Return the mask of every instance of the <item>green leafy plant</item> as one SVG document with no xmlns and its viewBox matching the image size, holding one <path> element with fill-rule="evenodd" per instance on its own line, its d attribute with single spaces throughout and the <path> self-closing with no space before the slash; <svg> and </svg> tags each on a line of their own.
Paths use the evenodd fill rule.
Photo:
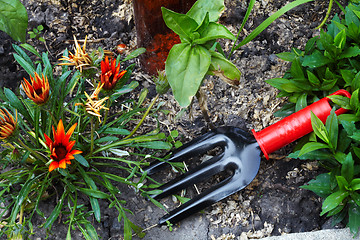
<svg viewBox="0 0 360 240">
<path fill-rule="evenodd" d="M 206 0 L 198 0 L 186 14 L 179 14 L 162 7 L 163 18 L 167 26 L 180 36 L 181 43 L 174 45 L 170 51 L 165 64 L 166 75 L 173 92 L 175 98 L 182 107 L 188 107 L 191 103 L 194 96 L 201 98 L 201 94 L 197 93 L 206 75 L 214 75 L 218 76 L 226 82 L 232 85 L 238 85 L 241 74 L 234 64 L 229 60 L 233 52 L 253 39 L 263 31 L 268 26 L 280 16 L 289 10 L 301 4 L 311 1 L 312 0 L 297 0 L 283 7 L 267 19 L 245 38 L 239 44 L 235 45 L 254 5 L 255 0 L 250 0 L 247 12 L 242 23 L 240 31 L 236 37 L 222 25 L 217 22 L 221 13 L 224 8 L 224 0 L 212 0 L 211 3 Z M 235 43 L 227 57 L 220 45 L 216 40 L 220 38 L 230 39 Z"/>
<path fill-rule="evenodd" d="M 28 16 L 25 8 L 19 0 L 0 0 L 0 30 L 6 33 L 16 41 L 26 42 L 26 31 L 28 24 Z"/>
<path fill-rule="evenodd" d="M 334 92 L 339 89 L 346 89 L 352 94 L 350 99 L 342 96 L 329 96 L 333 104 L 334 108 L 324 125 L 324 123 L 312 113 L 311 119 L 314 132 L 303 138 L 295 148 L 294 152 L 288 157 L 315 160 L 329 172 L 320 175 L 303 187 L 314 192 L 324 199 L 321 215 L 332 217 L 334 225 L 342 221 L 348 225 L 352 233 L 357 234 L 360 226 L 360 194 L 359 190 L 360 174 L 360 127 L 359 123 L 360 117 L 359 86 L 360 80 L 360 44 L 359 40 L 360 28 L 360 4 L 354 4 L 350 3 L 347 7 L 343 8 L 344 14 L 342 18 L 336 15 L 327 27 L 327 31 L 321 30 L 319 36 L 310 39 L 303 50 L 293 48 L 291 52 L 277 54 L 282 59 L 291 62 L 291 67 L 282 78 L 271 79 L 266 82 L 280 90 L 278 97 L 288 97 L 289 103 L 284 105 L 281 110 L 277 112 L 277 116 L 286 116 L 305 107 L 315 101 Z M 337 117 L 335 111 L 339 106 L 350 111 Z"/>
<path fill-rule="evenodd" d="M 31 39 L 36 39 L 42 42 L 45 42 L 45 39 L 42 37 L 41 36 L 42 30 L 45 28 L 41 25 L 38 26 L 31 31 L 28 32 L 29 35 Z"/>
<path fill-rule="evenodd" d="M 153 103 L 147 108 L 143 107 L 147 94 L 146 90 L 142 91 L 138 100 L 125 96 L 139 86 L 137 81 L 129 81 L 135 64 L 130 65 L 124 70 L 120 70 L 120 65 L 144 52 L 144 49 L 138 49 L 124 58 L 110 59 L 104 55 L 110 52 L 100 49 L 88 54 L 85 49 L 86 41 L 82 48 L 75 38 L 75 49 L 74 54 L 66 50 L 57 67 L 59 75 L 53 74 L 54 67 L 49 60 L 47 53 L 40 54 L 29 44 L 13 45 L 16 52 L 14 56 L 16 60 L 29 74 L 29 80 L 24 79 L 18 91 L 5 88 L 0 91 L 0 140 L 2 140 L 2 150 L 0 154 L 0 163 L 4 166 L 11 166 L 0 173 L 0 201 L 4 206 L 0 214 L 0 218 L 3 226 L 1 236 L 5 233 L 10 237 L 23 236 L 33 233 L 32 217 L 36 214 L 43 219 L 42 227 L 50 234 L 51 227 L 61 221 L 68 225 L 68 231 L 64 239 L 70 239 L 74 228 L 80 230 L 86 239 L 99 239 L 98 234 L 91 222 L 101 222 L 102 216 L 99 202 L 104 201 L 118 212 L 118 220 L 124 223 L 124 239 L 131 239 L 133 233 L 143 237 L 142 229 L 131 222 L 126 215 L 132 213 L 123 206 L 125 202 L 116 184 L 128 184 L 141 194 L 148 195 L 147 188 L 154 188 L 159 185 L 153 181 L 148 181 L 148 186 L 144 181 L 148 176 L 140 170 L 148 164 L 148 159 L 155 158 L 156 152 L 164 149 L 169 150 L 172 145 L 165 134 L 154 127 L 153 131 L 140 134 L 134 130 L 142 123 L 139 119 L 156 113 L 156 109 L 152 109 Z M 54 208 L 50 214 L 43 212 L 40 207 L 45 199 L 55 201 Z M 26 53 L 24 48 L 34 54 L 39 63 L 35 65 Z M 171 132 L 171 141 L 175 143 L 176 132 Z M 86 201 L 77 201 L 80 197 Z M 74 70 L 68 69 L 74 65 Z M 146 149 L 152 150 L 150 154 Z M 132 127 L 137 122 L 137 127 Z M 137 177 L 135 182 L 132 177 Z"/>
</svg>

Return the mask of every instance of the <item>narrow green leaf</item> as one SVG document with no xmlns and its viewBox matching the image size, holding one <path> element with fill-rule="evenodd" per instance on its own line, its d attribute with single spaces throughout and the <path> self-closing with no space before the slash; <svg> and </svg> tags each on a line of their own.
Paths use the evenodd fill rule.
<svg viewBox="0 0 360 240">
<path fill-rule="evenodd" d="M 341 176 L 336 176 L 337 183 L 339 187 L 340 191 L 346 191 L 349 186 L 349 184 L 347 180 L 346 181 L 345 177 Z"/>
<path fill-rule="evenodd" d="M 321 83 L 320 81 L 315 74 L 308 70 L 307 69 L 307 74 L 309 82 L 314 86 L 319 87 Z"/>
<path fill-rule="evenodd" d="M 107 194 L 101 191 L 87 188 L 78 188 L 80 191 L 89 196 L 94 198 L 101 199 L 107 199 L 111 197 Z"/>
<path fill-rule="evenodd" d="M 307 95 L 308 94 L 304 93 L 302 94 L 301 94 L 296 103 L 295 110 L 295 112 L 297 112 L 302 109 L 306 107 L 307 107 Z"/>
<path fill-rule="evenodd" d="M 173 147 L 172 146 L 171 144 L 167 142 L 158 141 L 155 141 L 151 142 L 144 142 L 135 144 L 135 146 L 140 147 L 142 147 L 152 149 L 158 149 L 169 150 Z"/>
<path fill-rule="evenodd" d="M 63 206 L 65 197 L 67 196 L 68 192 L 65 190 L 62 195 L 60 200 L 57 204 L 54 209 L 51 213 L 49 217 L 47 218 L 45 223 L 44 226 L 45 229 L 50 228 L 51 228 L 52 224 L 53 224 L 60 214 Z"/>
<path fill-rule="evenodd" d="M 349 219 L 348 225 L 350 229 L 350 231 L 354 234 L 354 238 L 358 233 L 359 231 L 360 221 L 360 206 L 359 206 L 355 203 L 353 201 L 349 201 L 349 211 L 348 209 Z"/>
<path fill-rule="evenodd" d="M 75 160 L 85 167 L 89 167 L 90 166 L 88 162 L 83 156 L 79 154 L 75 154 L 74 156 Z"/>
<path fill-rule="evenodd" d="M 108 128 L 102 133 L 106 134 L 119 135 L 129 135 L 130 133 L 130 131 L 126 129 L 118 128 Z"/>
<path fill-rule="evenodd" d="M 20 46 L 29 51 L 40 58 L 41 58 L 41 55 L 39 53 L 34 47 L 27 43 L 23 43 L 25 44 L 21 44 Z"/>
<path fill-rule="evenodd" d="M 30 64 L 23 58 L 17 54 L 13 54 L 13 55 L 15 59 L 24 69 L 30 76 L 34 76 L 35 69 L 34 68 L 31 64 Z"/>
<path fill-rule="evenodd" d="M 15 94 L 10 89 L 6 88 L 4 88 L 4 93 L 8 100 L 10 105 L 13 107 L 26 118 L 27 121 L 33 122 L 33 120 L 30 115 L 28 111 L 24 106 L 22 103 Z"/>
<path fill-rule="evenodd" d="M 144 48 L 138 48 L 133 51 L 122 60 L 120 61 L 124 62 L 137 57 L 142 54 L 146 52 L 146 49 Z"/>
</svg>

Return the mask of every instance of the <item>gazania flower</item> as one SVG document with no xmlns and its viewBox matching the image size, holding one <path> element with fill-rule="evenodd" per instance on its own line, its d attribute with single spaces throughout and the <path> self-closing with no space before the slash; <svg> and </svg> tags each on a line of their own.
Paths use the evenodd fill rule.
<svg viewBox="0 0 360 240">
<path fill-rule="evenodd" d="M 47 102 L 49 97 L 49 89 L 50 89 L 48 80 L 42 73 L 42 77 L 40 77 L 36 72 L 34 73 L 35 77 L 34 79 L 30 74 L 31 85 L 24 77 L 24 79 L 21 84 L 27 96 L 36 103 L 36 104 L 41 105 Z"/>
<path fill-rule="evenodd" d="M 102 87 L 106 90 L 110 90 L 114 89 L 116 84 L 123 76 L 126 72 L 125 70 L 120 72 L 120 64 L 116 65 L 116 59 L 111 59 L 111 61 L 109 64 L 109 60 L 107 56 L 101 63 L 101 74 L 100 78 L 101 82 L 105 85 Z"/>
<path fill-rule="evenodd" d="M 60 65 L 64 65 L 75 66 L 81 72 L 85 69 L 91 67 L 92 63 L 92 60 L 85 50 L 86 48 L 87 35 L 86 37 L 82 48 L 81 47 L 77 40 L 75 36 L 74 35 L 75 48 L 75 52 L 74 54 L 70 52 L 69 53 L 69 57 L 65 56 L 64 56 L 58 60 L 64 60 L 69 62 L 63 63 L 58 64 Z"/>
<path fill-rule="evenodd" d="M 51 151 L 50 157 L 53 161 L 51 163 L 49 167 L 49 173 L 55 169 L 60 168 L 66 169 L 66 165 L 72 164 L 70 160 L 74 159 L 74 155 L 82 153 L 82 151 L 72 149 L 76 142 L 74 141 L 70 141 L 70 138 L 75 129 L 77 125 L 76 123 L 68 130 L 66 134 L 64 128 L 62 120 L 60 120 L 57 127 L 56 132 L 53 125 L 53 132 L 54 142 L 44 133 L 46 144 Z"/>
<path fill-rule="evenodd" d="M 0 140 L 4 140 L 10 137 L 15 131 L 17 124 L 17 114 L 15 121 L 14 118 L 6 109 L 0 109 Z"/>
<path fill-rule="evenodd" d="M 97 87 L 94 91 L 90 97 L 86 92 L 84 92 L 86 97 L 87 97 L 87 100 L 85 104 L 81 103 L 77 103 L 76 105 L 81 105 L 85 107 L 85 109 L 90 115 L 97 116 L 100 123 L 101 123 L 101 117 L 100 110 L 104 109 L 109 110 L 109 108 L 108 108 L 103 105 L 104 103 L 109 97 L 106 97 L 99 100 L 99 94 L 104 84 L 99 83 Z"/>
</svg>

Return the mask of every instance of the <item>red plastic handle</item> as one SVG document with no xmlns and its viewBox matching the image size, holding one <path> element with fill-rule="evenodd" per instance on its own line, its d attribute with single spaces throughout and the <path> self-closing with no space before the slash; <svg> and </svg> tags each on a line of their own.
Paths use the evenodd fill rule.
<svg viewBox="0 0 360 240">
<path fill-rule="evenodd" d="M 266 158 L 269 159 L 268 153 L 269 154 L 300 138 L 313 131 L 311 123 L 311 111 L 325 124 L 327 118 L 330 114 L 332 108 L 329 103 L 331 100 L 327 97 L 322 99 L 291 115 L 268 127 L 258 132 L 253 129 L 252 128 L 252 132 Z M 346 97 L 351 98 L 351 94 L 345 90 L 339 90 L 330 95 L 341 95 Z M 348 110 L 341 108 L 334 112 L 338 115 L 345 113 Z"/>
</svg>

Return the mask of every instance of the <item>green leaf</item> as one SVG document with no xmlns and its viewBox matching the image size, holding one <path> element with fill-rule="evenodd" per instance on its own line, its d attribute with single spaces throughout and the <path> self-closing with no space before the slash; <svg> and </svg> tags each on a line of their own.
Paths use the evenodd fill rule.
<svg viewBox="0 0 360 240">
<path fill-rule="evenodd" d="M 106 128 L 106 130 L 102 133 L 106 134 L 119 135 L 129 135 L 130 133 L 130 131 L 126 129 L 118 128 Z"/>
<path fill-rule="evenodd" d="M 359 206 L 355 203 L 353 201 L 349 201 L 349 211 L 348 209 L 349 219 L 348 225 L 349 227 L 351 232 L 355 235 L 357 235 L 359 231 L 360 221 L 360 206 Z"/>
<path fill-rule="evenodd" d="M 107 199 L 111 197 L 107 194 L 101 191 L 93 189 L 85 188 L 78 188 L 80 191 L 89 196 L 94 198 L 101 199 Z"/>
<path fill-rule="evenodd" d="M 329 144 L 329 138 L 328 133 L 322 121 L 312 112 L 311 113 L 311 121 L 312 127 L 316 135 L 317 136 L 326 143 Z"/>
<path fill-rule="evenodd" d="M 187 15 L 196 21 L 199 26 L 208 12 L 209 16 L 209 21 L 212 22 L 217 22 L 221 14 L 225 7 L 224 4 L 224 0 L 212 0 L 210 4 L 208 0 L 197 0 L 192 7 L 186 14 Z"/>
<path fill-rule="evenodd" d="M 312 152 L 319 149 L 329 148 L 330 147 L 326 144 L 317 142 L 309 142 L 305 144 L 301 149 L 298 155 L 298 157 L 299 157 L 307 153 Z"/>
<path fill-rule="evenodd" d="M 307 74 L 309 82 L 314 86 L 319 87 L 321 83 L 319 79 L 317 78 L 315 74 L 308 70 L 307 69 Z"/>
<path fill-rule="evenodd" d="M 353 191 L 360 190 L 360 178 L 356 178 L 352 180 L 350 184 L 350 187 Z"/>
<path fill-rule="evenodd" d="M 304 56 L 304 59 L 302 63 L 303 66 L 307 66 L 311 68 L 315 68 L 323 66 L 328 64 L 332 62 L 332 60 L 322 54 L 320 51 L 316 50 L 315 50 L 313 54 Z"/>
<path fill-rule="evenodd" d="M 83 156 L 79 154 L 75 154 L 74 156 L 75 160 L 85 167 L 89 167 L 90 166 L 88 162 Z"/>
<path fill-rule="evenodd" d="M 169 53 L 165 66 L 166 74 L 168 78 L 169 83 L 173 91 L 174 97 L 179 103 L 181 107 L 185 107 L 189 106 L 191 102 L 193 97 L 197 92 L 209 68 L 211 61 L 211 56 L 208 50 L 203 47 L 198 45 L 192 46 L 186 43 L 181 43 L 173 46 Z"/>
<path fill-rule="evenodd" d="M 0 0 L 0 30 L 4 31 L 16 41 L 26 42 L 26 30 L 28 26 L 28 17 L 26 9 L 23 5 L 19 0 Z"/>
<path fill-rule="evenodd" d="M 343 49 L 345 45 L 346 41 L 346 32 L 344 28 L 343 30 L 338 33 L 335 37 L 334 40 L 335 46 L 339 48 L 339 49 Z"/>
<path fill-rule="evenodd" d="M 359 46 L 353 46 L 351 47 L 345 48 L 344 50 L 339 57 L 339 59 L 349 58 L 358 56 L 359 54 L 360 56 L 360 50 Z"/>
<path fill-rule="evenodd" d="M 21 56 L 17 54 L 13 54 L 13 55 L 15 59 L 24 69 L 29 75 L 34 76 L 34 74 L 35 70 L 33 66 L 22 57 Z"/>
<path fill-rule="evenodd" d="M 352 93 L 350 101 L 350 105 L 351 109 L 355 110 L 356 111 L 358 109 L 360 109 L 359 94 L 359 89 L 357 89 Z"/>
<path fill-rule="evenodd" d="M 320 217 L 321 216 L 328 212 L 332 210 L 342 203 L 345 198 L 349 196 L 349 192 L 341 191 L 336 191 L 338 192 L 333 193 L 324 200 L 322 207 L 322 212 L 320 213 Z"/>
<path fill-rule="evenodd" d="M 306 189 L 312 191 L 319 196 L 323 198 L 325 198 L 330 195 L 332 191 L 330 185 L 330 174 L 326 173 L 325 173 L 317 176 L 316 179 L 314 179 L 308 182 L 308 184 L 306 185 L 301 186 L 301 188 Z"/>
<path fill-rule="evenodd" d="M 265 82 L 276 88 L 280 90 L 284 90 L 282 86 L 283 85 L 289 83 L 289 80 L 284 78 L 272 78 L 274 79 L 265 80 Z"/>
<path fill-rule="evenodd" d="M 233 86 L 238 86 L 240 81 L 241 73 L 235 65 L 221 54 L 217 52 L 211 51 L 210 50 L 211 58 L 211 63 L 208 74 L 212 74 L 217 76 L 219 77 L 225 82 Z"/>
<path fill-rule="evenodd" d="M 347 97 L 346 97 L 339 95 L 332 95 L 327 97 L 335 104 L 345 109 L 351 109 L 350 106 L 350 99 Z"/>
<path fill-rule="evenodd" d="M 293 78 L 297 78 L 301 79 L 305 78 L 304 74 L 300 61 L 298 57 L 296 57 L 292 63 L 291 65 L 291 69 L 290 70 L 293 77 Z"/>
<path fill-rule="evenodd" d="M 172 146 L 171 144 L 167 142 L 157 141 L 152 141 L 154 142 L 149 142 L 137 143 L 136 146 L 141 147 L 153 149 L 159 149 L 170 150 Z"/>
<path fill-rule="evenodd" d="M 26 109 L 22 103 L 14 93 L 9 89 L 8 88 L 4 88 L 4 93 L 9 102 L 9 104 L 13 107 L 26 118 L 27 121 L 33 122 L 32 118 L 31 118 L 29 113 L 27 109 Z"/>
<path fill-rule="evenodd" d="M 20 46 L 29 51 L 40 58 L 41 58 L 41 56 L 35 48 L 29 44 L 25 43 L 23 44 L 20 45 Z"/>
<path fill-rule="evenodd" d="M 339 187 L 340 191 L 346 191 L 349 186 L 349 184 L 347 180 L 346 181 L 345 177 L 341 176 L 336 176 L 337 183 Z"/>
<path fill-rule="evenodd" d="M 345 159 L 345 160 L 342 165 L 341 170 L 341 175 L 348 181 L 346 182 L 351 182 L 353 180 L 354 174 L 354 160 L 353 160 L 351 152 L 349 153 L 348 153 Z"/>
<path fill-rule="evenodd" d="M 131 59 L 135 58 L 142 54 L 146 52 L 146 49 L 144 48 L 138 48 L 133 51 L 122 60 L 120 61 L 124 62 Z"/>
<path fill-rule="evenodd" d="M 296 112 L 306 107 L 307 105 L 307 94 L 305 93 L 303 94 L 301 94 L 296 103 L 295 109 L 295 113 Z"/>
<path fill-rule="evenodd" d="M 293 62 L 295 60 L 296 56 L 297 55 L 293 52 L 282 52 L 284 53 L 280 53 L 276 54 L 276 56 L 285 61 Z"/>
<path fill-rule="evenodd" d="M 327 118 L 325 126 L 328 133 L 329 138 L 329 142 L 331 145 L 332 149 L 336 150 L 335 149 L 337 148 L 338 138 L 339 133 L 337 132 L 339 131 L 338 124 L 339 124 L 338 121 L 337 117 L 335 113 L 335 109 L 334 107 Z"/>
<path fill-rule="evenodd" d="M 198 25 L 195 20 L 188 16 L 188 15 L 177 13 L 171 10 L 170 10 L 163 7 L 161 8 L 164 21 L 167 26 L 177 34 L 179 35 L 181 39 L 185 39 L 189 42 L 192 42 L 193 38 L 194 38 L 193 33 L 198 26 Z"/>
<path fill-rule="evenodd" d="M 215 40 L 221 38 L 229 39 L 234 41 L 236 38 L 226 27 L 220 24 L 212 22 L 210 22 L 208 26 L 200 36 L 200 38 L 199 39 L 195 39 L 193 43 L 196 44 L 203 44 L 211 40 Z"/>
<path fill-rule="evenodd" d="M 49 217 L 47 218 L 45 223 L 44 226 L 45 229 L 50 228 L 51 228 L 52 224 L 53 224 L 60 214 L 64 203 L 64 200 L 68 193 L 68 191 L 64 191 L 59 202 L 57 204 L 54 209 L 51 213 Z"/>
<path fill-rule="evenodd" d="M 356 192 L 351 192 L 350 195 L 352 199 L 353 200 L 354 200 L 357 205 L 360 206 L 360 194 Z"/>
</svg>

